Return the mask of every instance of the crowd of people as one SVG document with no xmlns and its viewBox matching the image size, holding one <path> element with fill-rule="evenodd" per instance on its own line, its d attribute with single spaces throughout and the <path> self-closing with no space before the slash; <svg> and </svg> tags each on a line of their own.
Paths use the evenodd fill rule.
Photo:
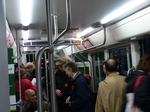
<svg viewBox="0 0 150 112">
<path fill-rule="evenodd" d="M 64 57 L 58 59 L 55 64 L 57 66 L 57 70 L 55 73 L 56 91 L 56 96 L 57 102 L 58 112 L 134 112 L 131 110 L 137 109 L 141 110 L 138 112 L 150 112 L 150 55 L 144 55 L 139 61 L 135 71 L 130 73 L 128 76 L 119 75 L 118 70 L 118 62 L 114 59 L 107 59 L 103 64 L 103 70 L 106 76 L 106 78 L 98 84 L 98 91 L 95 98 L 94 105 L 92 103 L 92 95 L 93 93 L 86 78 L 79 70 L 78 72 L 78 67 L 76 63 Z M 37 110 L 36 89 L 36 82 L 35 80 L 33 84 L 33 79 L 36 80 L 35 76 L 32 72 L 35 68 L 35 65 L 30 62 L 26 64 L 25 68 L 21 67 L 20 71 L 21 85 L 21 98 L 23 102 L 22 104 L 23 108 L 23 112 L 33 112 Z M 42 104 L 44 112 L 50 112 L 51 108 L 50 109 L 50 104 L 48 104 L 43 101 Z M 16 85 L 16 94 L 19 95 L 19 80 L 16 76 L 15 87 Z M 18 74 L 17 67 L 15 67 L 15 73 L 18 77 Z M 19 96 L 18 96 L 16 100 L 19 100 Z"/>
</svg>

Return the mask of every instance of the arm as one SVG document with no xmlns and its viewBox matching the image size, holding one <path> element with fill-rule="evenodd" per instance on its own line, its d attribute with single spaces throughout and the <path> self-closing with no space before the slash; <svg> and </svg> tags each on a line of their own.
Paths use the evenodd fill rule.
<svg viewBox="0 0 150 112">
<path fill-rule="evenodd" d="M 30 80 L 26 80 L 26 83 L 27 89 L 31 89 L 36 90 L 36 86 L 33 86 Z"/>
</svg>

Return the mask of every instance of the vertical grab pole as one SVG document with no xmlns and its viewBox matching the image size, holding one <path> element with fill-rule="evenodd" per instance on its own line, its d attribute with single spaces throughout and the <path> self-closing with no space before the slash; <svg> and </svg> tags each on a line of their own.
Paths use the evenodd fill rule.
<svg viewBox="0 0 150 112">
<path fill-rule="evenodd" d="M 7 55 L 8 57 L 7 53 L 6 38 L 6 26 L 5 22 L 6 22 L 5 8 L 6 8 L 5 4 L 5 0 L 0 0 L 0 40 L 1 38 L 0 43 L 0 49 L 1 47 L 0 54 L 1 54 L 0 57 L 1 62 L 0 67 L 0 78 L 1 76 L 0 81 L 0 112 L 9 112 L 10 110 L 10 105 L 9 107 L 10 102 L 9 95 L 9 85 L 8 70 L 8 65 L 7 61 L 8 63 Z"/>
<path fill-rule="evenodd" d="M 20 102 L 21 103 L 22 100 L 21 95 L 22 94 L 21 91 L 21 82 L 20 69 L 21 61 L 20 48 L 20 44 L 18 34 L 17 30 L 18 31 L 16 28 L 16 32 L 17 44 L 17 56 L 18 68 L 18 72 L 19 86 L 19 97 L 20 99 L 18 103 Z M 22 112 L 22 106 L 20 105 L 20 111 Z"/>
<path fill-rule="evenodd" d="M 84 66 L 84 75 L 85 73 L 86 69 L 85 71 L 85 66 L 86 66 L 83 60 L 82 60 L 77 56 L 74 54 L 75 57 L 79 59 L 79 60 L 83 62 Z"/>
<path fill-rule="evenodd" d="M 50 74 L 50 80 L 51 84 L 50 82 L 51 96 L 51 106 L 52 112 L 57 112 L 56 103 L 56 96 L 55 92 L 56 88 L 55 82 L 54 69 L 54 64 L 53 60 L 54 60 L 53 52 L 55 51 L 53 51 L 54 47 L 53 49 L 52 34 L 53 34 L 52 29 L 52 19 L 51 17 L 52 13 L 51 6 L 52 6 L 50 1 L 52 0 L 46 0 L 46 13 L 47 23 L 48 37 L 48 44 L 51 48 L 51 51 L 49 53 L 49 65 L 51 68 L 49 76 Z"/>
<path fill-rule="evenodd" d="M 40 49 L 37 55 L 36 60 L 36 78 L 37 92 L 37 102 L 38 112 L 42 112 L 43 108 L 42 110 L 42 92 L 41 79 L 41 68 L 40 70 L 41 64 L 40 65 L 41 62 L 42 52 L 44 48 Z"/>
<path fill-rule="evenodd" d="M 90 62 L 85 56 L 80 53 L 79 54 L 90 63 L 90 73 L 93 80 L 93 72 L 91 60 Z M 94 83 L 92 83 L 92 89 L 94 89 Z"/>
<path fill-rule="evenodd" d="M 44 52 L 45 65 L 45 74 L 46 84 L 46 88 L 47 92 L 46 90 L 46 95 L 48 99 L 49 102 L 49 100 L 48 87 L 48 74 L 47 65 L 47 61 L 46 52 Z"/>
<path fill-rule="evenodd" d="M 42 101 L 42 87 L 41 72 L 41 68 L 40 70 L 41 66 L 41 58 L 44 52 L 44 51 L 49 49 L 49 47 L 42 47 L 44 48 L 40 49 L 37 55 L 36 60 L 36 78 L 37 82 L 36 80 L 37 88 L 37 100 L 38 100 L 37 104 L 38 108 L 38 112 L 43 112 Z"/>
</svg>

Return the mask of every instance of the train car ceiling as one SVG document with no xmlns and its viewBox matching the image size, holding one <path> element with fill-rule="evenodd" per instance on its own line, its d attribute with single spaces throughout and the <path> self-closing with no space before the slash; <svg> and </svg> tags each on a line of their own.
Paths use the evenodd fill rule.
<svg viewBox="0 0 150 112">
<path fill-rule="evenodd" d="M 133 15 L 132 15 L 127 18 L 126 18 L 119 22 L 111 26 L 112 32 L 116 40 L 122 40 L 137 36 L 147 33 L 149 33 L 150 31 L 150 20 L 149 22 L 150 18 L 150 7 L 148 7 L 144 9 L 143 10 L 138 12 Z"/>
<path fill-rule="evenodd" d="M 27 15 L 23 15 L 21 18 L 21 9 L 19 4 L 21 0 L 5 0 L 6 4 L 6 17 L 14 38 L 19 38 L 21 42 L 22 47 L 24 46 L 24 42 L 27 41 L 39 42 L 40 41 L 47 41 L 47 31 L 46 12 L 46 8 L 45 1 L 41 0 L 28 0 L 33 2 L 33 6 L 31 10 L 32 11 L 31 20 L 28 26 L 26 27 L 22 27 L 23 25 L 22 21 L 22 17 L 26 19 Z M 77 34 L 81 32 L 91 25 L 91 23 L 101 22 L 102 19 L 114 11 L 127 3 L 132 0 L 99 0 L 92 2 L 94 1 L 81 0 L 83 1 L 77 0 L 72 0 L 71 2 L 70 0 L 71 10 L 71 21 L 70 30 L 59 40 L 71 40 L 77 36 Z M 145 2 L 144 2 L 133 9 L 114 19 L 105 24 L 107 25 L 107 33 L 106 31 L 107 38 L 105 46 L 118 43 L 118 40 L 120 40 L 134 36 L 138 34 L 130 34 L 130 32 L 134 32 L 132 27 L 131 27 L 131 31 L 127 31 L 125 30 L 125 26 L 126 24 L 124 26 L 118 27 L 124 20 L 121 19 L 123 19 L 137 12 L 150 5 L 150 1 L 149 0 L 145 0 Z M 51 6 L 51 10 L 54 15 L 57 15 L 58 33 L 65 29 L 66 21 L 66 7 L 65 0 L 51 0 L 52 5 Z M 91 42 L 93 46 L 100 44 L 103 40 L 103 31 L 100 31 L 96 33 L 91 35 L 91 34 L 86 37 L 87 38 L 89 42 Z M 135 20 L 136 22 L 140 21 L 146 21 L 148 25 L 149 23 L 148 19 L 144 19 L 145 17 L 149 18 L 149 14 L 144 13 L 146 14 L 142 16 L 142 17 Z M 28 34 L 28 40 L 23 39 L 22 31 L 24 28 L 29 31 Z M 139 34 L 143 33 L 148 32 L 149 26 L 146 26 L 140 30 L 136 30 Z M 75 45 L 73 50 L 75 50 L 72 52 L 77 52 L 81 50 L 80 48 L 79 50 L 79 45 Z M 34 46 L 36 52 L 38 50 L 37 46 Z M 52 22 L 53 24 L 52 29 L 54 29 L 54 19 Z M 141 22 L 138 24 L 140 25 L 146 25 Z M 132 20 L 130 23 L 128 20 L 127 24 L 131 24 Z M 109 27 L 113 28 L 111 32 Z M 115 23 L 117 23 L 115 25 L 111 26 L 111 25 Z M 71 47 L 67 48 L 65 49 L 71 49 Z M 117 22 L 121 20 L 123 20 L 121 22 Z M 149 10 L 147 9 L 149 8 L 145 9 L 143 10 Z M 136 1 L 138 0 L 134 0 L 132 1 Z M 126 27 L 126 28 L 130 27 L 130 26 Z M 41 46 L 45 46 L 43 45 L 41 44 Z M 84 37 L 83 42 L 85 39 Z M 54 47 L 57 48 L 58 46 Z M 121 32 L 124 31 L 124 33 Z M 53 20 L 53 15 L 52 18 Z M 96 27 L 95 30 L 96 32 Z M 69 54 L 71 53 L 66 53 Z"/>
</svg>

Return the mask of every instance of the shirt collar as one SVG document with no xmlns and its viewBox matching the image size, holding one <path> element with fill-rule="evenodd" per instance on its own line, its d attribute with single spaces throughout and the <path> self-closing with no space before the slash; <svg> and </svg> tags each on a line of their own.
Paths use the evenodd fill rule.
<svg viewBox="0 0 150 112">
<path fill-rule="evenodd" d="M 111 74 L 106 77 L 108 78 L 114 76 L 119 75 L 117 72 L 115 73 L 111 73 Z"/>
<path fill-rule="evenodd" d="M 73 75 L 72 80 L 74 80 L 77 74 L 77 72 Z"/>
</svg>

